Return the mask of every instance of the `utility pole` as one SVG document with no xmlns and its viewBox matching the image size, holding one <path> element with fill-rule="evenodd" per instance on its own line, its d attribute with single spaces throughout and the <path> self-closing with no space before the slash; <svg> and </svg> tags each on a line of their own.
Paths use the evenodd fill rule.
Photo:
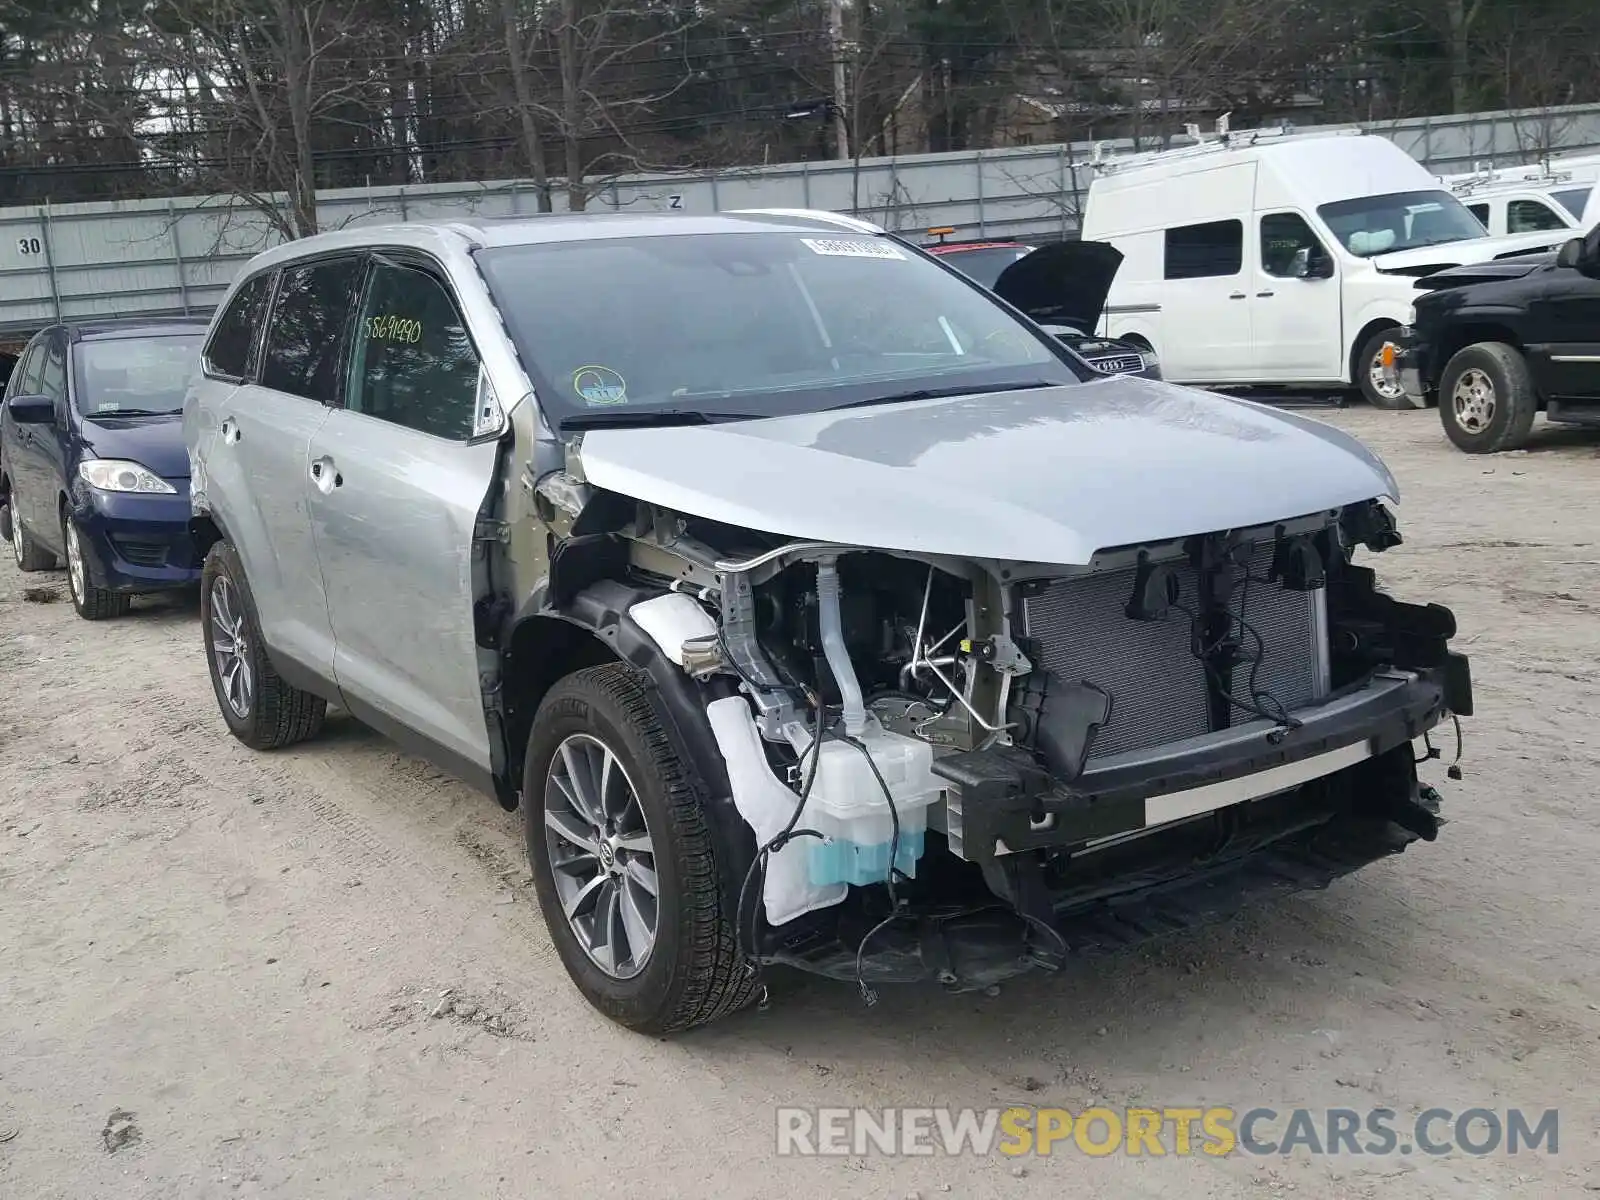
<svg viewBox="0 0 1600 1200">
<path fill-rule="evenodd" d="M 828 29 L 832 60 L 833 88 L 833 111 L 835 142 L 835 158 L 843 160 L 851 159 L 847 112 L 843 0 L 829 0 L 828 15 Z"/>
</svg>

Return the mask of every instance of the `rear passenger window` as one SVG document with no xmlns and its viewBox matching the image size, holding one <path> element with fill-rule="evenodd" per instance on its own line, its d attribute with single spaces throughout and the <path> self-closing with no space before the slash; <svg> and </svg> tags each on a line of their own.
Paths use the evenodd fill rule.
<svg viewBox="0 0 1600 1200">
<path fill-rule="evenodd" d="M 1568 225 L 1553 209 L 1539 201 L 1524 199 L 1511 201 L 1508 206 L 1508 233 L 1537 232 L 1565 229 Z"/>
<path fill-rule="evenodd" d="M 473 435 L 480 361 L 449 292 L 437 278 L 422 270 L 381 262 L 373 267 L 355 336 L 345 407 L 395 424 L 451 440 L 466 440 Z"/>
<path fill-rule="evenodd" d="M 270 293 L 272 273 L 268 272 L 245 282 L 237 291 L 220 318 L 207 345 L 204 355 L 206 368 L 212 372 L 236 378 L 245 378 L 250 372 L 252 351 Z"/>
<path fill-rule="evenodd" d="M 325 404 L 335 402 L 338 392 L 338 366 L 344 330 L 354 298 L 354 289 L 360 268 L 359 258 L 344 258 L 285 267 L 270 321 L 261 375 L 262 386 L 297 395 Z"/>
<path fill-rule="evenodd" d="M 1242 268 L 1243 242 L 1243 223 L 1237 219 L 1173 228 L 1165 232 L 1165 278 L 1169 280 L 1236 275 Z"/>
</svg>

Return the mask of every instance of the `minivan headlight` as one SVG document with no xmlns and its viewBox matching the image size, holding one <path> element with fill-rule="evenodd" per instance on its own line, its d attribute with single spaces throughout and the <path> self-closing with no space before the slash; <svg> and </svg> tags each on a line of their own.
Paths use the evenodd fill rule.
<svg viewBox="0 0 1600 1200">
<path fill-rule="evenodd" d="M 130 493 L 176 494 L 176 489 L 142 465 L 132 461 L 91 459 L 79 462 L 78 475 L 92 487 L 102 491 Z"/>
</svg>

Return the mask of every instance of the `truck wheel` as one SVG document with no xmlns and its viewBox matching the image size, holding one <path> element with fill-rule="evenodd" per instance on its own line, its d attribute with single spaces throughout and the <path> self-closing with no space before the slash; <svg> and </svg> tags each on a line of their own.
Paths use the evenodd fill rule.
<svg viewBox="0 0 1600 1200">
<path fill-rule="evenodd" d="M 1394 342 L 1394 327 L 1378 330 L 1364 341 L 1355 359 L 1356 377 L 1363 396 L 1374 407 L 1385 410 L 1410 409 L 1411 405 L 1399 383 L 1389 383 L 1383 376 L 1382 352 L 1386 344 Z"/>
<path fill-rule="evenodd" d="M 747 1005 L 756 993 L 738 948 L 732 915 L 724 910 L 722 884 L 701 797 L 684 765 L 686 757 L 649 684 L 628 665 L 617 663 L 586 669 L 564 679 L 548 692 L 534 719 L 526 755 L 522 804 L 531 870 L 544 919 L 568 973 L 592 1006 L 626 1028 L 659 1035 L 710 1022 Z"/>
<path fill-rule="evenodd" d="M 26 529 L 20 517 L 13 510 L 11 535 L 10 540 L 15 562 L 21 572 L 33 572 L 56 568 L 57 561 L 53 554 L 38 546 Z"/>
<path fill-rule="evenodd" d="M 254 607 L 236 551 L 226 540 L 213 544 L 204 563 L 201 585 L 201 618 L 204 643 L 212 684 L 224 719 L 234 736 L 255 750 L 273 750 L 305 740 L 319 732 L 325 719 L 326 701 L 291 686 L 277 674 L 266 654 Z"/>
<path fill-rule="evenodd" d="M 1446 434 L 1458 448 L 1469 453 L 1494 453 L 1516 448 L 1526 441 L 1538 407 L 1537 391 L 1525 359 L 1514 346 L 1497 342 L 1485 342 L 1468 346 L 1452 356 L 1442 373 L 1439 390 L 1439 414 Z"/>
<path fill-rule="evenodd" d="M 66 550 L 69 591 L 75 609 L 80 617 L 89 620 L 111 619 L 127 615 L 131 607 L 131 596 L 95 586 L 91 581 L 80 535 L 70 515 L 63 511 L 62 518 L 63 540 Z"/>
</svg>

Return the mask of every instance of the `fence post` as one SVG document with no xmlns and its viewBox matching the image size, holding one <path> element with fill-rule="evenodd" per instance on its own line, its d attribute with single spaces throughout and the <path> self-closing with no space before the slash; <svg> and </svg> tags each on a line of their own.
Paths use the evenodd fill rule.
<svg viewBox="0 0 1600 1200">
<path fill-rule="evenodd" d="M 1068 238 L 1068 190 L 1067 149 L 1066 143 L 1062 142 L 1058 148 L 1058 173 L 1060 182 L 1058 204 L 1060 215 L 1060 231 L 1063 242 Z M 1075 177 L 1073 183 L 1075 192 Z"/>
<path fill-rule="evenodd" d="M 811 180 L 808 161 L 802 159 L 801 166 L 802 189 L 803 195 L 803 207 L 808 209 L 812 208 L 811 187 Z"/>
<path fill-rule="evenodd" d="M 975 153 L 976 197 L 978 221 L 978 234 L 980 238 L 986 237 L 986 224 L 985 201 L 983 171 L 983 153 L 979 151 Z"/>
<path fill-rule="evenodd" d="M 180 301 L 185 316 L 190 316 L 190 307 L 185 276 L 185 266 L 181 248 L 181 240 L 178 217 L 174 203 L 170 198 L 167 202 L 173 261 L 176 273 Z"/>
<path fill-rule="evenodd" d="M 720 212 L 720 203 L 718 187 L 718 173 L 714 170 L 710 172 L 709 179 L 713 212 Z"/>
<path fill-rule="evenodd" d="M 42 247 L 44 251 L 55 321 L 60 322 L 62 318 L 62 302 L 59 290 L 51 233 L 52 226 L 49 202 L 47 201 L 39 208 L 41 219 L 41 235 Z"/>
</svg>

